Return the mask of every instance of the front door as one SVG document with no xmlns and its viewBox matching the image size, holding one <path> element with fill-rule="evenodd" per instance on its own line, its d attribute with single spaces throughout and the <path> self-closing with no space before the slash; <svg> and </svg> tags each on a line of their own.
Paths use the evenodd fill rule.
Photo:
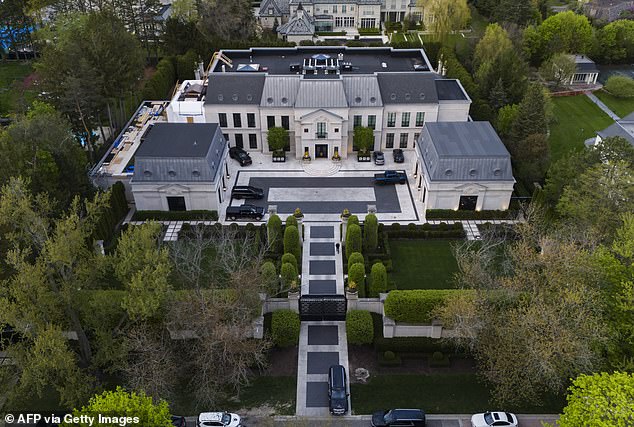
<svg viewBox="0 0 634 427">
<path fill-rule="evenodd" d="M 459 210 L 469 210 L 473 211 L 476 209 L 477 201 L 478 196 L 462 196 L 460 197 L 459 206 Z"/>
<path fill-rule="evenodd" d="M 186 207 L 185 198 L 183 197 L 167 197 L 168 207 L 169 211 L 186 211 Z"/>
<path fill-rule="evenodd" d="M 326 144 L 316 144 L 315 147 L 315 157 L 318 158 L 327 158 L 328 156 L 328 145 Z"/>
</svg>

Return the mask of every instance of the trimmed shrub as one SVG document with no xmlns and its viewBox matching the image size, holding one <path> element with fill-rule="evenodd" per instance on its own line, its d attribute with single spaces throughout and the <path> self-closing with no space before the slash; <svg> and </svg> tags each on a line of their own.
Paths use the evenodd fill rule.
<svg viewBox="0 0 634 427">
<path fill-rule="evenodd" d="M 261 271 L 261 275 L 262 285 L 266 291 L 269 296 L 273 296 L 277 294 L 279 290 L 279 278 L 275 266 L 272 261 L 268 261 L 262 264 Z"/>
<path fill-rule="evenodd" d="M 430 367 L 446 367 L 450 366 L 450 361 L 449 356 L 445 354 L 440 351 L 435 351 L 429 358 L 428 362 Z"/>
<path fill-rule="evenodd" d="M 352 253 L 357 252 L 361 252 L 362 250 L 361 229 L 359 225 L 354 224 L 352 225 L 348 225 L 346 236 L 346 258 L 349 258 Z"/>
<path fill-rule="evenodd" d="M 293 264 L 296 270 L 299 271 L 298 263 L 297 260 L 293 254 L 289 253 L 285 253 L 282 257 L 281 259 L 281 263 L 282 265 L 286 263 L 288 263 Z"/>
<path fill-rule="evenodd" d="M 611 94 L 619 98 L 634 97 L 634 79 L 624 76 L 615 75 L 610 77 L 609 77 L 605 85 L 605 90 Z"/>
<path fill-rule="evenodd" d="M 293 226 L 298 227 L 298 222 L 295 216 L 293 215 L 291 215 L 287 217 L 285 223 L 286 227 Z"/>
<path fill-rule="evenodd" d="M 284 245 L 284 253 L 290 253 L 294 255 L 298 262 L 301 258 L 301 250 L 299 232 L 297 226 L 286 226 L 284 233 L 283 247 Z"/>
<path fill-rule="evenodd" d="M 272 214 L 269 218 L 267 225 L 267 234 L 268 244 L 272 252 L 277 253 L 282 253 L 282 224 L 281 220 L 278 215 Z"/>
<path fill-rule="evenodd" d="M 350 256 L 347 261 L 348 263 L 348 270 L 351 265 L 358 263 L 365 264 L 365 262 L 364 258 L 362 254 L 358 252 L 353 252 Z"/>
<path fill-rule="evenodd" d="M 430 323 L 432 320 L 432 314 L 435 309 L 441 306 L 450 298 L 460 292 L 470 292 L 461 290 L 394 290 L 388 294 L 384 304 L 385 314 L 396 322 L 413 323 Z"/>
<path fill-rule="evenodd" d="M 364 264 L 360 263 L 349 265 L 348 270 L 348 285 L 349 287 L 351 282 L 355 282 L 359 297 L 365 297 L 366 294 L 365 289 L 365 268 Z"/>
<path fill-rule="evenodd" d="M 393 352 L 389 350 L 378 354 L 378 362 L 380 366 L 388 367 L 391 366 L 399 366 L 403 363 L 401 357 Z"/>
<path fill-rule="evenodd" d="M 282 285 L 285 290 L 291 290 L 297 289 L 298 285 L 298 273 L 296 268 L 293 264 L 289 263 L 283 263 L 281 269 L 281 275 Z"/>
<path fill-rule="evenodd" d="M 378 244 L 378 221 L 376 215 L 371 213 L 366 216 L 364 224 L 364 249 L 368 252 L 375 252 L 377 248 Z"/>
<path fill-rule="evenodd" d="M 518 212 L 515 210 L 505 210 L 507 211 L 495 210 L 467 211 L 445 209 L 431 209 L 426 211 L 426 219 L 430 220 L 435 219 L 435 220 L 450 219 L 472 219 L 476 220 L 495 219 L 513 219 L 516 217 Z"/>
<path fill-rule="evenodd" d="M 296 346 L 298 343 L 300 331 L 300 320 L 298 314 L 290 310 L 280 310 L 272 313 L 271 324 L 271 331 L 274 344 L 279 347 L 285 347 Z"/>
<path fill-rule="evenodd" d="M 376 263 L 372 266 L 370 275 L 371 279 L 369 290 L 369 297 L 378 297 L 380 293 L 387 291 L 387 274 L 386 267 L 381 263 Z"/>
<path fill-rule="evenodd" d="M 348 227 L 353 224 L 360 225 L 360 223 L 357 215 L 351 215 L 348 219 Z"/>
<path fill-rule="evenodd" d="M 347 313 L 346 318 L 346 330 L 348 343 L 356 345 L 372 344 L 374 337 L 373 321 L 370 312 L 359 310 L 352 310 Z"/>
</svg>

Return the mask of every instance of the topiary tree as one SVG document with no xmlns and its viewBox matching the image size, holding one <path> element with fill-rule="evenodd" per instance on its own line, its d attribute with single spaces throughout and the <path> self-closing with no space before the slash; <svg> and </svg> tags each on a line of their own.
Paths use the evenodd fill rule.
<svg viewBox="0 0 634 427">
<path fill-rule="evenodd" d="M 370 312 L 359 310 L 351 310 L 346 315 L 346 330 L 348 343 L 354 345 L 359 345 L 370 344 L 373 342 L 374 334 L 373 321 Z"/>
<path fill-rule="evenodd" d="M 287 347 L 294 346 L 298 344 L 300 329 L 300 320 L 298 314 L 290 310 L 279 310 L 272 313 L 271 324 L 271 331 L 274 344 L 279 347 Z"/>
<path fill-rule="evenodd" d="M 282 265 L 288 263 L 293 264 L 296 270 L 299 271 L 298 263 L 296 258 L 293 254 L 289 253 L 285 253 L 282 257 L 281 259 L 281 263 Z"/>
<path fill-rule="evenodd" d="M 383 293 L 387 291 L 387 272 L 385 267 L 382 262 L 377 262 L 372 266 L 370 275 L 371 279 L 369 291 L 369 297 L 378 297 L 379 293 Z"/>
<path fill-rule="evenodd" d="M 268 243 L 270 250 L 276 253 L 280 253 L 282 250 L 282 222 L 278 215 L 272 214 L 269 218 L 267 225 L 267 233 Z"/>
<path fill-rule="evenodd" d="M 358 252 L 353 252 L 348 259 L 348 268 L 352 265 L 358 263 L 365 264 L 365 262 L 364 258 L 362 254 Z"/>
<path fill-rule="evenodd" d="M 298 223 L 297 218 L 293 215 L 291 215 L 286 218 L 286 222 L 285 223 L 286 227 L 293 226 L 298 227 Z"/>
<path fill-rule="evenodd" d="M 356 263 L 348 267 L 348 287 L 352 283 L 356 284 L 356 288 L 358 291 L 359 297 L 365 297 L 365 265 L 360 263 Z"/>
<path fill-rule="evenodd" d="M 348 218 L 348 226 L 353 224 L 360 225 L 359 219 L 357 215 L 350 215 Z"/>
<path fill-rule="evenodd" d="M 296 290 L 298 286 L 298 272 L 294 265 L 290 263 L 282 264 L 281 271 L 281 277 L 282 285 L 285 290 Z"/>
<path fill-rule="evenodd" d="M 346 234 L 346 257 L 349 258 L 352 253 L 357 252 L 361 252 L 362 248 L 361 229 L 359 225 L 353 224 L 354 225 L 349 225 Z"/>
<path fill-rule="evenodd" d="M 370 213 L 365 217 L 364 228 L 364 248 L 366 252 L 375 252 L 378 246 L 378 220 L 375 214 Z"/>
<path fill-rule="evenodd" d="M 270 151 L 281 151 L 288 145 L 289 141 L 289 135 L 287 130 L 281 127 L 272 127 L 268 131 L 267 139 Z"/>
<path fill-rule="evenodd" d="M 284 233 L 284 252 L 293 254 L 298 262 L 301 258 L 301 250 L 299 232 L 297 226 L 286 226 Z"/>
<path fill-rule="evenodd" d="M 279 277 L 276 270 L 275 266 L 272 261 L 268 261 L 262 264 L 261 271 L 261 276 L 262 286 L 266 291 L 269 296 L 273 296 L 277 294 L 279 290 Z"/>
</svg>

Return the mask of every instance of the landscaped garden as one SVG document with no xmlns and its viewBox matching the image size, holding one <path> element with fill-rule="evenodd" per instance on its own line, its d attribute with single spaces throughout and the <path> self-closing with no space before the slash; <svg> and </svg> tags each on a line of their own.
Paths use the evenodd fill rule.
<svg viewBox="0 0 634 427">
<path fill-rule="evenodd" d="M 598 98 L 605 104 L 616 114 L 620 117 L 623 118 L 633 112 L 634 112 L 634 98 L 620 98 L 613 95 L 603 90 L 600 90 L 593 93 Z"/>
<path fill-rule="evenodd" d="M 392 256 L 392 271 L 390 275 L 390 280 L 395 281 L 397 289 L 441 289 L 453 287 L 452 279 L 454 274 L 459 270 L 453 255 L 451 246 L 454 241 L 448 240 L 432 240 L 414 239 L 412 240 L 390 240 L 390 245 Z"/>
</svg>

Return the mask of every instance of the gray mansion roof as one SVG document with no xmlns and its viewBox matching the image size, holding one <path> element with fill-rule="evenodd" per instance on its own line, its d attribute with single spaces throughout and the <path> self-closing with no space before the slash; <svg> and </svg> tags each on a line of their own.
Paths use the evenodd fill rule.
<svg viewBox="0 0 634 427">
<path fill-rule="evenodd" d="M 261 73 L 250 74 L 220 73 L 213 73 L 209 75 L 207 92 L 205 100 L 205 104 L 232 104 L 236 105 L 253 104 L 258 105 L 260 103 L 265 82 L 265 75 Z"/>
<path fill-rule="evenodd" d="M 214 182 L 220 169 L 227 145 L 217 124 L 209 123 L 171 123 L 161 122 L 153 125 L 145 134 L 141 144 L 135 155 L 135 169 L 132 182 L 156 183 L 161 182 Z"/>
<path fill-rule="evenodd" d="M 260 7 L 260 16 L 271 16 L 278 17 L 290 14 L 289 0 L 262 0 Z M 271 15 L 268 11 L 272 8 L 273 12 Z"/>
<path fill-rule="evenodd" d="M 294 16 L 286 23 L 278 27 L 277 31 L 281 34 L 286 35 L 313 35 L 315 32 L 314 18 L 309 14 L 304 12 L 300 5 Z"/>
<path fill-rule="evenodd" d="M 603 139 L 611 137 L 621 137 L 625 139 L 634 146 L 634 113 L 632 113 L 617 121 L 605 129 L 596 133 Z"/>
<path fill-rule="evenodd" d="M 431 181 L 513 181 L 510 155 L 495 131 L 489 122 L 426 122 L 417 145 L 418 154 L 426 168 L 427 174 Z"/>
</svg>

